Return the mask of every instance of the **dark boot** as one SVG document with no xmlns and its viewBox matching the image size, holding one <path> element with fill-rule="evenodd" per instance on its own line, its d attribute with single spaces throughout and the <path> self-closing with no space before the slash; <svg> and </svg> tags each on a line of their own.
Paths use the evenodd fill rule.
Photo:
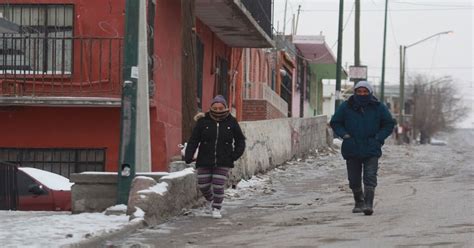
<svg viewBox="0 0 474 248">
<path fill-rule="evenodd" d="M 363 211 L 364 205 L 364 194 L 361 188 L 357 189 L 352 189 L 353 194 L 355 202 L 355 205 L 352 211 L 352 213 L 360 213 Z"/>
<path fill-rule="evenodd" d="M 367 215 L 372 215 L 373 213 L 373 201 L 374 197 L 375 189 L 374 187 L 365 187 L 364 197 L 365 201 L 365 206 L 363 210 L 364 214 Z"/>
</svg>

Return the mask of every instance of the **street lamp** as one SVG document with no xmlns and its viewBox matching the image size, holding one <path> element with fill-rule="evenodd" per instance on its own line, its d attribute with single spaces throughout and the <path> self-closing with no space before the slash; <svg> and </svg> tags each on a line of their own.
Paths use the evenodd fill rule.
<svg viewBox="0 0 474 248">
<path fill-rule="evenodd" d="M 404 105 L 404 97 L 405 75 L 405 67 L 406 49 L 414 46 L 433 38 L 441 35 L 454 33 L 452 32 L 454 31 L 443 31 L 445 32 L 440 32 L 427 37 L 423 39 L 413 43 L 406 46 L 404 46 L 400 45 L 400 87 L 399 108 L 399 125 L 403 125 Z"/>
</svg>

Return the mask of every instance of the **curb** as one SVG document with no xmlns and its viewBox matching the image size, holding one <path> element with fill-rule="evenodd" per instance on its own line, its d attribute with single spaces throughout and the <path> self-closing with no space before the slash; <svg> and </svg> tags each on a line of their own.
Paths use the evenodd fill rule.
<svg viewBox="0 0 474 248">
<path fill-rule="evenodd" d="M 69 248 L 80 248 L 101 247 L 106 247 L 106 241 L 117 238 L 121 236 L 125 236 L 130 233 L 138 229 L 145 227 L 146 225 L 145 221 L 142 219 L 140 220 L 133 220 L 121 228 L 117 230 L 97 236 L 82 240 L 75 243 L 67 244 L 60 247 Z"/>
</svg>

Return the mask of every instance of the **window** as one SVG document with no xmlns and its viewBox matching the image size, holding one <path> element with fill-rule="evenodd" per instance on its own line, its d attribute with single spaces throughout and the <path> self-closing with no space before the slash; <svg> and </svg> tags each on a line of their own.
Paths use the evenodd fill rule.
<svg viewBox="0 0 474 248">
<path fill-rule="evenodd" d="M 281 68 L 280 74 L 281 72 L 281 80 L 282 82 L 280 86 L 280 97 L 288 103 L 288 117 L 291 117 L 292 109 L 292 80 L 293 75 L 290 72 L 291 70 L 284 66 L 282 70 Z"/>
<path fill-rule="evenodd" d="M 19 170 L 17 175 L 18 193 L 19 196 L 30 196 L 35 194 L 31 192 L 30 193 L 30 188 L 35 185 L 40 185 L 35 181 L 30 177 L 30 176 L 23 172 L 24 171 Z M 46 193 L 47 195 L 47 193 L 46 189 L 44 189 Z"/>
<path fill-rule="evenodd" d="M 196 64 L 197 72 L 197 99 L 198 107 L 199 111 L 202 111 L 202 103 L 203 83 L 203 76 L 204 56 L 204 45 L 201 40 L 197 37 L 196 36 L 196 41 L 197 51 L 196 58 L 197 66 Z"/>
<path fill-rule="evenodd" d="M 67 72 L 71 72 L 72 68 L 73 18 L 73 5 L 43 4 L 0 4 L 0 14 L 7 20 L 16 24 L 20 27 L 19 33 L 5 34 L 7 33 L 0 34 L 0 69 L 0 73 L 6 74 L 15 72 L 15 74 L 23 73 L 32 74 L 38 73 L 57 74 Z"/>
<path fill-rule="evenodd" d="M 105 171 L 105 149 L 81 148 L 83 149 L 53 148 L 0 148 L 0 161 L 5 161 L 10 163 L 17 164 L 22 167 L 31 167 L 55 173 L 63 176 L 69 178 L 71 173 L 78 173 L 86 171 Z"/>
<path fill-rule="evenodd" d="M 310 99 L 311 91 L 310 87 L 311 83 L 311 75 L 312 77 L 311 67 L 309 65 L 305 68 L 307 68 L 306 75 L 305 93 L 305 98 L 308 102 Z M 315 93 L 314 91 L 313 94 Z"/>
<path fill-rule="evenodd" d="M 217 62 L 218 69 L 217 82 L 217 93 L 224 96 L 226 99 L 228 95 L 228 61 L 221 57 L 218 57 Z"/>
</svg>

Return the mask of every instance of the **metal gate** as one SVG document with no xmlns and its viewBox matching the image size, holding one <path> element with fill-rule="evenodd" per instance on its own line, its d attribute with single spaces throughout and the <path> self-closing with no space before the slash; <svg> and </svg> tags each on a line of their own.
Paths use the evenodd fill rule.
<svg viewBox="0 0 474 248">
<path fill-rule="evenodd" d="M 0 160 L 0 210 L 17 210 L 18 203 L 18 199 L 17 178 L 18 168 L 16 164 L 8 163 Z"/>
<path fill-rule="evenodd" d="M 72 148 L 8 148 L 0 147 L 0 161 L 5 161 L 11 164 L 16 164 L 20 167 L 31 167 L 47 171 L 61 175 L 70 179 L 71 173 L 80 173 L 86 171 L 105 171 L 106 151 L 107 150 L 98 148 L 82 148 L 78 149 Z"/>
</svg>

